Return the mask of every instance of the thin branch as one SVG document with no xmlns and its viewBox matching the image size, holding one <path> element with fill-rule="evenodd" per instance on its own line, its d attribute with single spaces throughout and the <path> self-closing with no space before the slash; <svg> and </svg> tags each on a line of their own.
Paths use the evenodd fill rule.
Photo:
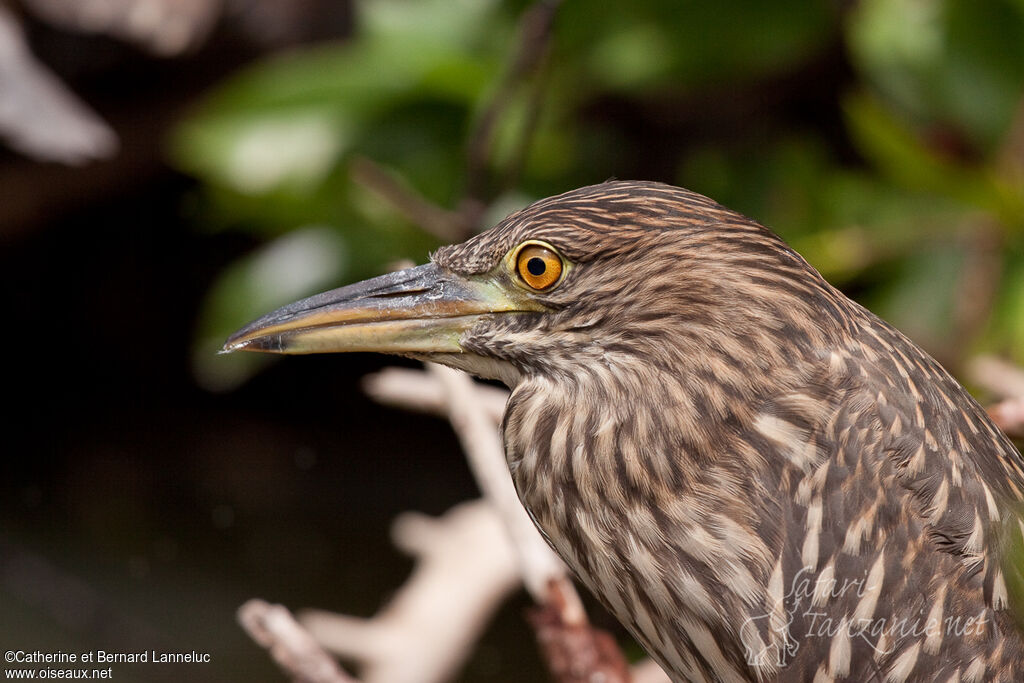
<svg viewBox="0 0 1024 683">
<path fill-rule="evenodd" d="M 440 365 L 428 364 L 428 372 L 445 387 L 448 400 L 448 417 L 459 438 L 479 487 L 501 517 L 518 556 L 525 586 L 540 607 L 532 622 L 551 674 L 558 683 L 580 683 L 584 681 L 603 680 L 612 683 L 629 683 L 630 675 L 625 659 L 612 638 L 607 634 L 590 626 L 580 599 L 569 577 L 567 568 L 542 538 L 518 498 L 507 465 L 499 431 L 477 395 L 478 385 L 466 374 Z"/>
<path fill-rule="evenodd" d="M 551 40 L 555 11 L 561 2 L 556 1 L 534 8 L 534 16 L 530 17 L 533 25 L 531 31 L 534 35 L 536 63 L 530 67 L 535 73 L 528 96 L 524 120 L 519 131 L 519 139 L 502 175 L 502 189 L 514 187 L 518 182 L 526 162 L 536 129 L 540 121 L 545 94 L 548 86 L 550 71 Z"/>
<path fill-rule="evenodd" d="M 531 76 L 541 73 L 549 53 L 553 26 L 560 0 L 541 0 L 529 8 L 524 14 L 520 23 L 519 42 L 513 59 L 495 93 L 478 119 L 467 144 L 467 182 L 465 197 L 481 206 L 486 206 L 491 194 L 486 187 L 488 178 L 487 167 L 488 161 L 492 156 L 497 125 L 514 99 L 514 94 Z M 513 160 L 513 166 L 520 163 L 525 156 L 524 146 L 528 145 L 542 100 L 543 79 L 538 78 L 536 88 L 528 103 L 529 109 L 518 143 L 520 151 Z M 514 179 L 518 171 L 513 168 L 505 177 L 505 183 Z"/>
<path fill-rule="evenodd" d="M 34 159 L 75 165 L 111 156 L 117 151 L 118 141 L 115 132 L 79 99 L 44 65 L 33 57 L 17 18 L 0 3 L 0 131 L 0 136 L 14 149 Z"/>
<path fill-rule="evenodd" d="M 550 603 L 552 587 L 556 587 L 562 597 L 561 613 L 565 622 L 571 624 L 584 624 L 586 619 L 580 600 L 567 576 L 567 568 L 542 538 L 520 502 L 509 473 L 499 432 L 477 397 L 475 382 L 465 373 L 435 364 L 428 364 L 428 371 L 446 390 L 448 417 L 459 439 L 478 484 L 486 499 L 494 506 L 502 519 L 516 549 L 527 589 L 539 604 Z"/>
<path fill-rule="evenodd" d="M 402 182 L 381 165 L 365 157 L 356 157 L 351 162 L 349 168 L 351 180 L 385 201 L 394 209 L 408 220 L 446 243 L 462 239 L 471 232 L 471 226 L 467 225 L 461 212 L 447 210 L 430 201 Z"/>
<path fill-rule="evenodd" d="M 362 383 L 364 391 L 377 402 L 390 406 L 447 418 L 448 401 L 445 389 L 435 378 L 423 371 L 396 367 L 390 367 L 364 377 Z M 495 426 L 501 424 L 509 391 L 481 384 L 475 388 L 477 398 Z"/>
<path fill-rule="evenodd" d="M 322 645 L 342 657 L 357 662 L 363 683 L 439 683 L 450 679 L 457 673 L 499 605 L 522 583 L 513 550 L 491 505 L 481 500 L 458 505 L 439 519 L 407 512 L 395 521 L 392 531 L 396 545 L 417 559 L 413 573 L 388 604 L 369 620 L 320 611 L 302 613 L 301 621 Z"/>
<path fill-rule="evenodd" d="M 633 679 L 633 683 L 671 683 L 671 680 L 661 667 L 653 659 L 647 658 L 635 664 L 631 668 L 631 674 Z"/>
<path fill-rule="evenodd" d="M 632 680 L 630 671 L 615 641 L 609 634 L 595 630 L 586 625 L 566 624 L 561 618 L 557 610 L 547 606 L 530 611 L 529 617 L 553 678 L 560 683 L 588 683 L 597 679 L 609 683 L 628 683 Z"/>
<path fill-rule="evenodd" d="M 223 0 L 21 0 L 24 4 L 40 17 L 57 26 L 77 32 L 103 34 L 134 42 L 158 55 L 167 57 L 176 56 L 203 43 L 221 14 Z"/>
<path fill-rule="evenodd" d="M 538 120 L 546 82 L 544 76 L 549 55 L 553 22 L 560 0 L 541 0 L 524 12 L 520 24 L 519 43 L 501 82 L 468 136 L 466 160 L 466 188 L 455 212 L 444 209 L 399 181 L 384 167 L 366 158 L 356 158 L 349 167 L 353 181 L 385 201 L 400 214 L 429 233 L 446 242 L 465 240 L 476 232 L 493 196 L 514 184 L 526 159 L 528 147 Z M 488 188 L 490 177 L 487 168 L 494 151 L 494 142 L 497 125 L 515 98 L 516 91 L 526 86 L 534 78 L 528 98 L 525 120 L 521 128 L 514 153 L 502 175 L 500 189 Z"/>
<path fill-rule="evenodd" d="M 967 372 L 971 381 L 1002 400 L 987 408 L 987 412 L 998 427 L 1012 437 L 1024 438 L 1024 369 L 993 356 L 979 356 L 968 363 Z"/>
<path fill-rule="evenodd" d="M 1006 399 L 987 408 L 987 412 L 997 426 L 1010 436 L 1016 438 L 1024 438 L 1024 397 Z"/>
<path fill-rule="evenodd" d="M 967 366 L 967 373 L 970 380 L 984 389 L 1000 398 L 1017 398 L 1024 397 L 1024 369 L 994 356 L 983 355 L 972 360 Z"/>
<path fill-rule="evenodd" d="M 1002 254 L 1005 247 L 1005 228 L 989 216 L 972 218 L 964 227 L 962 239 L 963 243 L 964 261 L 960 272 L 957 292 L 953 300 L 952 324 L 954 333 L 949 337 L 958 341 L 946 349 L 946 355 L 956 368 L 965 361 L 961 350 L 971 346 L 971 342 L 976 339 L 988 321 L 1004 275 Z"/>
<path fill-rule="evenodd" d="M 260 599 L 251 599 L 238 609 L 238 620 L 242 627 L 256 642 L 269 651 L 276 663 L 298 683 L 357 683 L 357 681 L 343 672 L 332 657 L 326 653 L 309 633 L 299 624 L 284 606 L 270 604 Z"/>
</svg>

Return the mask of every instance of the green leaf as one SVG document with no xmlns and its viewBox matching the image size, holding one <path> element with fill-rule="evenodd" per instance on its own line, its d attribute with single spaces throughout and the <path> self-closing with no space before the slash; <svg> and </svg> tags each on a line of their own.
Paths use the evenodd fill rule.
<svg viewBox="0 0 1024 683">
<path fill-rule="evenodd" d="M 951 351 L 949 347 L 956 291 L 960 283 L 963 264 L 963 252 L 960 246 L 952 241 L 930 245 L 927 249 L 921 249 L 905 258 L 890 278 L 867 299 L 870 309 L 894 325 L 925 348 L 936 354 Z"/>
<path fill-rule="evenodd" d="M 1011 252 L 1012 256 L 1007 260 L 1006 271 L 1000 296 L 995 307 L 994 315 L 983 343 L 986 351 L 1008 357 L 1012 361 L 1024 367 L 1024 257 L 1019 247 Z"/>
<path fill-rule="evenodd" d="M 689 87 L 783 72 L 823 48 L 837 21 L 834 4 L 817 0 L 778 0 L 769 4 L 755 0 L 730 0 L 710 2 L 667 0 L 639 0 L 627 3 L 610 0 L 579 0 L 563 4 L 557 19 L 557 41 L 560 63 L 576 62 L 578 86 L 598 91 L 606 89 L 635 93 L 656 88 L 684 89 Z"/>
<path fill-rule="evenodd" d="M 234 116 L 213 116 L 201 122 L 194 121 L 183 125 L 178 134 L 176 154 L 194 174 L 243 194 L 256 195 L 279 191 L 286 191 L 304 194 L 311 193 L 323 182 L 334 167 L 343 151 L 351 145 L 351 134 L 342 118 L 323 108 L 311 108 L 246 114 L 240 112 Z"/>
<path fill-rule="evenodd" d="M 479 41 L 482 32 L 508 21 L 496 12 L 497 2 L 478 0 L 426 1 L 378 0 L 358 4 L 361 31 L 350 43 L 330 44 L 277 56 L 255 64 L 222 84 L 181 124 L 171 140 L 172 158 L 180 168 L 215 185 L 252 195 L 285 190 L 314 192 L 349 152 L 372 140 L 376 123 L 414 101 L 456 106 L 462 113 L 453 118 L 462 123 L 487 86 L 500 72 L 502 43 Z M 449 150 L 459 144 L 463 130 L 460 126 L 446 142 Z M 401 163 L 401 149 L 393 157 L 377 161 Z"/>
<path fill-rule="evenodd" d="M 848 15 L 846 31 L 852 59 L 874 90 L 916 124 L 952 128 L 986 154 L 993 152 L 1004 138 L 1024 90 L 1024 12 L 1019 1 L 1005 0 L 863 0 Z"/>
<path fill-rule="evenodd" d="M 1002 205 L 1002 198 L 986 173 L 980 169 L 957 165 L 942 158 L 927 148 L 907 125 L 900 121 L 882 105 L 880 101 L 865 94 L 857 94 L 847 98 L 844 109 L 851 134 L 859 150 L 892 180 L 908 188 L 927 191 L 956 198 L 965 203 L 989 210 L 999 210 Z"/>
</svg>

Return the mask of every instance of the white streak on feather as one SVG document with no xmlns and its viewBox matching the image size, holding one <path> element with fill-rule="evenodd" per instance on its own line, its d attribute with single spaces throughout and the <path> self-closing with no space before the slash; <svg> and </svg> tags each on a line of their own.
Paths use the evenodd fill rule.
<svg viewBox="0 0 1024 683">
<path fill-rule="evenodd" d="M 933 524 L 937 523 L 942 518 L 946 511 L 946 507 L 948 502 L 948 483 L 944 477 L 931 501 L 931 511 L 929 517 L 929 521 Z"/>
<path fill-rule="evenodd" d="M 985 495 L 989 518 L 993 521 L 998 522 L 1001 518 L 1000 512 L 993 495 L 988 485 L 984 481 L 980 481 Z"/>
<path fill-rule="evenodd" d="M 834 560 L 830 560 L 826 566 L 822 569 L 815 582 L 812 599 L 812 605 L 815 607 L 823 607 L 832 596 L 835 582 L 835 567 Z"/>
<path fill-rule="evenodd" d="M 923 471 L 926 459 L 926 452 L 922 443 L 918 448 L 914 455 L 909 459 L 907 467 L 907 472 L 912 475 L 918 474 Z"/>
<path fill-rule="evenodd" d="M 925 631 L 926 637 L 923 646 L 925 653 L 932 655 L 937 655 L 942 643 L 945 629 L 943 624 L 944 606 L 946 592 L 948 584 L 943 582 L 939 588 L 925 623 Z"/>
<path fill-rule="evenodd" d="M 984 546 L 984 529 L 980 515 L 976 510 L 974 526 L 971 534 L 965 542 L 964 549 L 966 554 L 976 556 L 981 553 Z M 976 561 L 976 558 L 968 558 L 972 561 Z"/>
<path fill-rule="evenodd" d="M 993 593 L 992 597 L 993 609 L 998 610 L 1006 609 L 1008 606 L 1008 591 L 1002 569 L 996 569 L 993 585 Z"/>
<path fill-rule="evenodd" d="M 804 566 L 813 572 L 818 567 L 819 537 L 822 525 L 823 509 L 822 499 L 818 496 L 813 499 L 807 511 L 806 534 L 802 549 L 801 558 Z"/>
<path fill-rule="evenodd" d="M 978 683 L 984 679 L 987 667 L 983 656 L 979 655 L 972 662 L 963 675 L 963 679 L 964 683 Z"/>
<path fill-rule="evenodd" d="M 703 623 L 697 622 L 684 616 L 679 616 L 676 620 L 690 638 L 695 648 L 708 663 L 711 669 L 723 683 L 746 683 L 746 678 L 737 670 L 732 662 L 725 657 L 712 634 Z"/>
<path fill-rule="evenodd" d="M 681 596 L 688 607 L 695 612 L 697 616 L 707 619 L 720 620 L 721 615 L 719 602 L 709 594 L 703 584 L 687 570 L 677 566 L 670 569 L 666 578 L 670 586 L 678 596 Z"/>
<path fill-rule="evenodd" d="M 921 647 L 921 643 L 917 642 L 905 650 L 898 656 L 889 669 L 886 677 L 887 683 L 902 683 L 907 680 L 913 671 L 916 665 Z"/>
<path fill-rule="evenodd" d="M 873 618 L 885 579 L 885 553 L 883 549 L 879 554 L 868 575 L 863 588 L 863 595 L 858 603 L 853 615 L 853 619 L 858 626 L 863 625 Z"/>
<path fill-rule="evenodd" d="M 851 655 L 851 635 L 847 620 L 844 616 L 840 622 L 829 648 L 828 671 L 831 676 L 842 678 L 849 675 Z"/>
<path fill-rule="evenodd" d="M 787 458 L 797 467 L 805 472 L 809 470 L 814 460 L 814 450 L 808 442 L 805 434 L 801 429 L 791 423 L 772 415 L 762 413 L 755 418 L 754 427 L 764 436 L 782 446 Z"/>
</svg>

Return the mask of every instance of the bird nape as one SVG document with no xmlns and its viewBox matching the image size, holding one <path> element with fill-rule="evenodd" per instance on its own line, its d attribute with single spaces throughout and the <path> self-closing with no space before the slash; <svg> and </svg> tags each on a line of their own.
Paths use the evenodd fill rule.
<svg viewBox="0 0 1024 683">
<path fill-rule="evenodd" d="M 506 383 L 512 391 L 503 425 L 507 461 L 520 498 L 556 552 L 676 681 L 1011 681 L 1024 675 L 1024 645 L 1008 588 L 1024 580 L 1010 549 L 1024 544 L 1024 461 L 979 405 L 943 368 L 899 332 L 838 292 L 770 230 L 697 194 L 657 183 L 607 182 L 539 201 L 464 243 L 442 248 L 424 265 L 317 295 L 270 313 L 231 336 L 224 349 L 290 353 L 377 351 L 439 362 Z"/>
</svg>

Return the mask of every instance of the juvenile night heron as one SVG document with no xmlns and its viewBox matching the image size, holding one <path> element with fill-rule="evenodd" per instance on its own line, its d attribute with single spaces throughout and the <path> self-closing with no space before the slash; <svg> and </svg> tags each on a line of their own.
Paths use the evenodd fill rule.
<svg viewBox="0 0 1024 683">
<path fill-rule="evenodd" d="M 317 295 L 271 313 L 231 336 L 224 349 L 295 353 L 379 351 L 434 361 L 505 382 L 512 390 L 503 425 L 508 465 L 523 503 L 550 544 L 676 681 L 1010 681 L 1024 678 L 1024 644 L 1007 589 L 1023 580 L 1010 548 L 1023 542 L 1024 466 L 1021 456 L 962 387 L 930 357 L 894 329 L 841 294 L 768 229 L 693 192 L 655 183 L 607 182 L 540 201 L 462 244 L 439 249 L 431 263 Z"/>
</svg>

